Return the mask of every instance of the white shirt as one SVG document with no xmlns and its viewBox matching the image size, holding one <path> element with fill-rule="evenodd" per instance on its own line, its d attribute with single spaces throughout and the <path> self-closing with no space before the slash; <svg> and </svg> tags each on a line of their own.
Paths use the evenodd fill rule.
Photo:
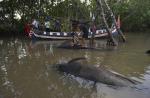
<svg viewBox="0 0 150 98">
<path fill-rule="evenodd" d="M 48 28 L 50 28 L 50 22 L 48 21 L 45 22 L 45 27 Z"/>
<path fill-rule="evenodd" d="M 32 26 L 33 25 L 37 28 L 38 28 L 39 22 L 35 20 L 32 22 Z"/>
</svg>

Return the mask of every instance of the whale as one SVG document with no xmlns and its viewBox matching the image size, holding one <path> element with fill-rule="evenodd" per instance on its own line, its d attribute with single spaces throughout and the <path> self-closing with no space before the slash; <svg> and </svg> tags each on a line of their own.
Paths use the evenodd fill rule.
<svg viewBox="0 0 150 98">
<path fill-rule="evenodd" d="M 87 59 L 83 57 L 79 57 L 81 58 L 76 58 L 71 60 L 66 63 L 63 63 L 57 64 L 57 69 L 62 72 L 64 72 L 68 74 L 74 75 L 74 76 L 83 78 L 89 80 L 93 81 L 95 83 L 99 82 L 105 84 L 115 86 L 133 86 L 138 84 L 139 82 L 135 80 L 129 78 L 114 71 L 110 70 L 103 66 L 96 67 L 96 66 L 91 65 L 87 63 Z"/>
</svg>

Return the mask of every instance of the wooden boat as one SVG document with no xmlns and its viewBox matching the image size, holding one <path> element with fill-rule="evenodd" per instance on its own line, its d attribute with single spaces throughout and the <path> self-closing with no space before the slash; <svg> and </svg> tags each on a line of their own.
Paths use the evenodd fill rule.
<svg viewBox="0 0 150 98">
<path fill-rule="evenodd" d="M 31 38 L 40 39 L 44 39 L 59 40 L 63 40 L 72 39 L 72 34 L 71 33 L 73 32 L 49 32 L 37 30 L 32 30 L 30 34 Z M 97 30 L 95 36 L 96 40 L 98 38 L 106 37 L 108 34 L 105 29 L 101 29 L 103 30 Z M 92 32 L 90 32 L 88 36 L 89 40 L 92 36 Z M 112 29 L 112 33 L 113 35 L 116 31 L 117 32 L 115 28 L 113 31 Z M 81 34 L 82 33 L 78 33 L 80 37 Z"/>
</svg>

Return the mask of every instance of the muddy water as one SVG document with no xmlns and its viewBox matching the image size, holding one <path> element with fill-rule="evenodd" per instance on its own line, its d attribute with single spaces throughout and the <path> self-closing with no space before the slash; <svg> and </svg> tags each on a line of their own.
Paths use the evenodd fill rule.
<svg viewBox="0 0 150 98">
<path fill-rule="evenodd" d="M 127 42 L 124 44 L 120 42 L 118 47 L 108 47 L 105 45 L 106 41 L 104 40 L 100 40 L 96 41 L 96 46 L 100 49 L 96 50 L 75 50 L 61 49 L 56 47 L 63 41 L 41 41 L 31 42 L 30 40 L 17 38 L 15 39 L 5 39 L 1 38 L 0 41 L 0 98 L 150 98 L 150 55 L 145 54 L 146 50 L 150 49 L 150 34 L 145 33 L 145 34 L 139 33 L 141 34 L 127 34 Z M 122 74 L 126 76 L 137 80 L 142 82 L 134 88 L 126 87 L 112 87 L 101 83 L 97 83 L 95 87 L 92 81 L 86 80 L 59 72 L 55 68 L 55 64 L 67 61 L 77 57 L 87 57 L 89 63 L 94 65 L 99 66 L 103 65 L 110 69 Z"/>
</svg>

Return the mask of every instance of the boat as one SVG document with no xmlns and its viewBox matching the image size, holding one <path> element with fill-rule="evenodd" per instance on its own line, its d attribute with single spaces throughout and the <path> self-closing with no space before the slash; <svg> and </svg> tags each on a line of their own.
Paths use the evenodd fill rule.
<svg viewBox="0 0 150 98">
<path fill-rule="evenodd" d="M 29 35 L 30 35 L 31 38 L 38 39 L 42 39 L 57 40 L 67 40 L 72 39 L 72 32 L 50 32 L 42 31 L 35 29 L 33 30 L 31 30 Z M 96 32 L 94 38 L 97 38 L 95 39 L 106 37 L 108 34 L 106 30 L 107 29 L 104 29 L 100 30 L 96 30 Z M 88 39 L 90 39 L 92 36 L 92 32 L 89 31 Z M 113 35 L 116 31 L 117 32 L 115 28 L 113 31 L 112 29 L 112 33 Z M 81 34 L 82 33 L 78 33 L 79 37 Z"/>
</svg>

